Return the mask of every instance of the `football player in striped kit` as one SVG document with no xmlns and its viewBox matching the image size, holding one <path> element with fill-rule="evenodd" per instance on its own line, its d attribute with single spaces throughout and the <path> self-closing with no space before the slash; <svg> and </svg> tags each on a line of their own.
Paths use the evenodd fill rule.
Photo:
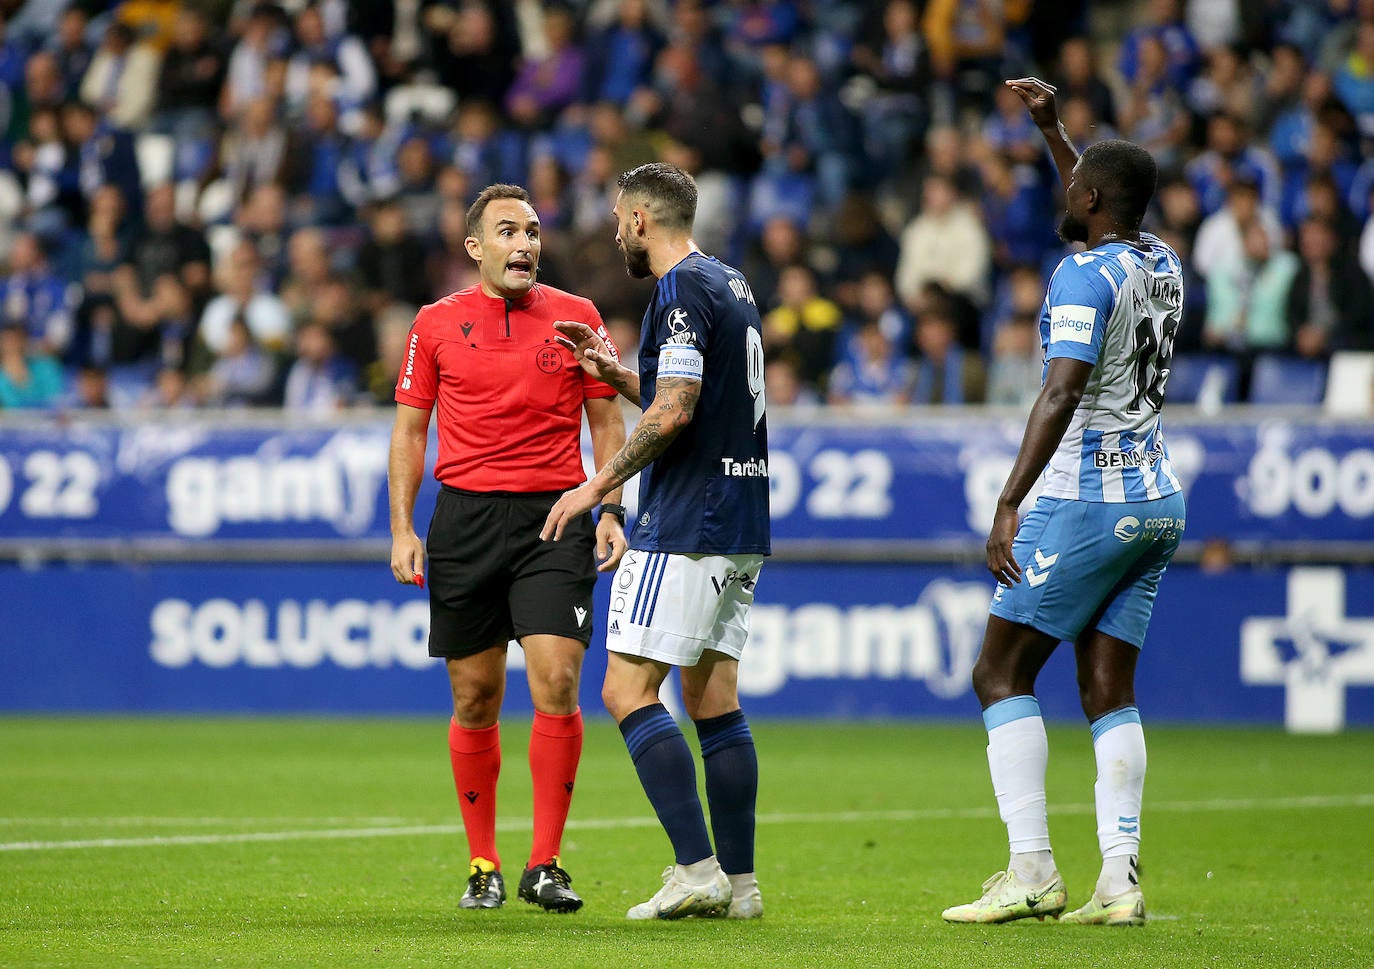
<svg viewBox="0 0 1374 969">
<path fill-rule="evenodd" d="M 1036 78 L 1006 82 L 1022 99 L 1046 139 L 1064 186 L 1068 208 L 1059 233 L 1087 248 L 1062 260 L 1051 279 L 1038 327 L 1046 356 L 1042 389 L 1033 407 L 1015 463 L 999 499 L 987 547 L 987 565 L 998 581 L 973 682 L 987 728 L 989 769 L 1011 850 L 1007 869 L 989 878 L 978 900 L 943 911 L 946 922 L 997 922 L 1061 915 L 1068 896 L 1051 851 L 1044 790 L 1048 743 L 1034 689 L 1037 675 L 1061 640 L 1074 643 L 1081 704 L 1091 728 L 1098 769 L 1095 796 L 1102 870 L 1090 899 L 1060 920 L 1083 924 L 1142 924 L 1146 918 L 1137 865 L 1146 752 L 1134 690 L 1135 669 L 1161 577 L 1178 546 L 1185 524 L 1184 498 L 1163 438 L 1160 414 L 1184 297 L 1180 260 L 1168 245 L 1139 227 L 1156 186 L 1156 163 L 1142 147 L 1121 140 L 1099 142 L 1078 155 L 1058 120 L 1053 88 Z M 1018 524 L 1018 509 L 1039 479 L 1044 487 L 1030 512 Z"/>
</svg>

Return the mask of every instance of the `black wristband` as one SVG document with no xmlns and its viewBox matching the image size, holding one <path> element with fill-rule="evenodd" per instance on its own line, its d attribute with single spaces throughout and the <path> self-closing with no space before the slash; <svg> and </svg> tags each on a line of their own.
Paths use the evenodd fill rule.
<svg viewBox="0 0 1374 969">
<path fill-rule="evenodd" d="M 602 503 L 597 517 L 598 523 L 603 515 L 610 514 L 615 516 L 623 527 L 626 521 L 626 511 L 623 505 L 612 503 Z"/>
</svg>

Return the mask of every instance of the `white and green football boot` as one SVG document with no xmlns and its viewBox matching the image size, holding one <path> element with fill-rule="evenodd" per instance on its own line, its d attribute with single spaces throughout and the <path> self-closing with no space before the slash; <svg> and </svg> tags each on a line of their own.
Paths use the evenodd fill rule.
<svg viewBox="0 0 1374 969">
<path fill-rule="evenodd" d="M 1137 926 L 1146 924 L 1146 916 L 1142 890 L 1138 886 L 1134 886 L 1127 891 L 1108 900 L 1101 900 L 1095 892 L 1086 904 L 1074 911 L 1063 915 L 1059 921 L 1065 924 L 1126 926 Z"/>
<path fill-rule="evenodd" d="M 942 914 L 943 920 L 953 923 L 1000 923 L 1031 917 L 1042 920 L 1048 916 L 1057 916 L 1066 908 L 1067 894 L 1063 880 L 1057 871 L 1039 885 L 1029 885 L 1022 882 L 1010 871 L 999 871 L 983 883 L 983 895 L 973 902 L 948 908 Z"/>
</svg>

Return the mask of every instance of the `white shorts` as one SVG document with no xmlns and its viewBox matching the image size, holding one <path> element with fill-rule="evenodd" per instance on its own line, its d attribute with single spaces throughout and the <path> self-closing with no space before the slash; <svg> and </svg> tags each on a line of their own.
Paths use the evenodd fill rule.
<svg viewBox="0 0 1374 969">
<path fill-rule="evenodd" d="M 760 554 L 714 555 L 650 552 L 630 549 L 623 558 L 613 579 L 607 629 L 607 649 L 612 652 L 643 657 L 681 667 L 696 666 L 706 648 L 740 659 L 748 634 L 750 609 L 763 560 Z"/>
</svg>

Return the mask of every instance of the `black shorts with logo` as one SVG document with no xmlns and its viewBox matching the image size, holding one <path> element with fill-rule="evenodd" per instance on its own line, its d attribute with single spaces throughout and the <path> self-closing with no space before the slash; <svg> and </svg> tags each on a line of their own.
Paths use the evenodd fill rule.
<svg viewBox="0 0 1374 969">
<path fill-rule="evenodd" d="M 589 642 L 592 630 L 592 594 L 595 581 L 595 527 L 589 513 L 567 524 L 562 540 L 545 542 L 538 537 L 548 513 L 562 492 L 518 493 L 465 491 L 442 486 L 426 539 L 431 622 L 429 649 L 431 657 L 461 658 L 527 635 L 550 634 Z"/>
</svg>

